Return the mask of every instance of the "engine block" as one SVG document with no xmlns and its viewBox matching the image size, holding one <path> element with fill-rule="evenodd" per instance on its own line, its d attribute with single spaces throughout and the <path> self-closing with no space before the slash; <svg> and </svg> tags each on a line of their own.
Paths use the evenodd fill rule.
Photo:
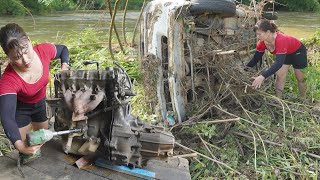
<svg viewBox="0 0 320 180">
<path fill-rule="evenodd" d="M 53 114 L 55 119 L 54 126 L 55 131 L 79 128 L 83 129 L 83 132 L 62 137 L 64 152 L 81 155 L 87 155 L 92 153 L 99 152 L 106 159 L 117 165 L 127 165 L 141 167 L 142 159 L 165 158 L 172 155 L 175 140 L 173 135 L 162 127 L 152 125 L 131 114 L 130 98 L 134 95 L 130 78 L 123 68 L 119 65 L 116 67 L 110 67 L 105 70 L 71 70 L 65 71 L 55 74 L 54 87 L 55 97 L 47 99 L 50 109 L 53 109 Z"/>
</svg>

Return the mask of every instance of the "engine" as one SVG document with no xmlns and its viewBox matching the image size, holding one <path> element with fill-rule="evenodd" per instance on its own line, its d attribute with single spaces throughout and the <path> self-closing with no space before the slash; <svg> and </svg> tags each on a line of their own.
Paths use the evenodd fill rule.
<svg viewBox="0 0 320 180">
<path fill-rule="evenodd" d="M 115 67 L 110 67 L 103 70 L 74 70 L 62 71 L 54 75 L 54 97 L 47 100 L 55 118 L 54 127 L 55 131 L 79 128 L 83 130 L 81 133 L 67 135 L 62 138 L 64 152 L 80 155 L 87 155 L 92 153 L 99 152 L 106 159 L 117 165 L 124 165 L 141 167 L 142 159 L 165 158 L 173 155 L 174 137 L 170 132 L 166 132 L 163 127 L 152 125 L 131 114 L 130 98 L 135 95 L 132 91 L 132 83 L 127 73 L 120 65 L 116 64 Z"/>
</svg>

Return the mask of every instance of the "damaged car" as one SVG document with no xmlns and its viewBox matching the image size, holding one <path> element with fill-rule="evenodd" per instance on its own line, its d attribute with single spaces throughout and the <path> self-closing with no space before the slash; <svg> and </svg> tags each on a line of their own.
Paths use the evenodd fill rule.
<svg viewBox="0 0 320 180">
<path fill-rule="evenodd" d="M 140 55 L 142 71 L 144 75 L 144 82 L 149 102 L 156 113 L 170 125 L 184 121 L 196 108 L 211 101 L 217 96 L 224 92 L 219 92 L 221 79 L 218 74 L 217 67 L 222 67 L 218 64 L 227 64 L 233 60 L 238 60 L 230 66 L 240 66 L 249 61 L 255 51 L 256 35 L 253 29 L 258 19 L 264 17 L 271 19 L 277 19 L 277 14 L 264 8 L 268 1 L 261 1 L 253 7 L 240 4 L 236 5 L 235 1 L 229 0 L 170 0 L 166 1 L 160 0 L 154 0 L 147 4 L 144 10 L 140 26 Z"/>
</svg>

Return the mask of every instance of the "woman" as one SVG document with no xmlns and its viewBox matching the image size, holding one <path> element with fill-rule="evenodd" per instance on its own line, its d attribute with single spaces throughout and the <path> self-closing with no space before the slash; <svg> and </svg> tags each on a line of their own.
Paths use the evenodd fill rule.
<svg viewBox="0 0 320 180">
<path fill-rule="evenodd" d="M 45 102 L 46 88 L 49 78 L 49 68 L 50 60 L 60 58 L 61 60 L 61 70 L 68 70 L 68 59 L 69 53 L 67 48 L 63 45 L 55 45 L 47 43 L 39 44 L 33 47 L 29 38 L 24 31 L 19 25 L 12 23 L 13 24 L 8 24 L 0 29 L 0 43 L 3 50 L 9 59 L 9 63 L 4 72 L 0 81 L 0 116 L 2 124 L 7 136 L 11 141 L 19 152 L 28 155 L 33 155 L 40 149 L 41 145 L 31 147 L 27 146 L 25 142 L 26 136 L 30 129 L 37 130 L 42 128 L 47 129 L 48 125 Z"/>
<path fill-rule="evenodd" d="M 306 49 L 304 45 L 297 39 L 291 36 L 283 34 L 277 31 L 277 26 L 272 22 L 266 19 L 261 19 L 263 20 L 259 20 L 255 27 L 255 31 L 258 39 L 259 40 L 256 46 L 256 50 L 255 54 L 253 58 L 247 65 L 249 67 L 254 67 L 261 59 L 266 49 L 272 54 L 276 54 L 276 59 L 274 64 L 268 69 L 259 76 L 254 78 L 252 85 L 255 89 L 260 87 L 264 80 L 266 78 L 275 73 L 276 73 L 276 97 L 282 97 L 287 73 L 291 65 L 293 66 L 299 89 L 301 97 L 305 99 L 306 91 L 306 86 L 303 73 L 301 70 L 307 67 L 307 58 Z"/>
</svg>

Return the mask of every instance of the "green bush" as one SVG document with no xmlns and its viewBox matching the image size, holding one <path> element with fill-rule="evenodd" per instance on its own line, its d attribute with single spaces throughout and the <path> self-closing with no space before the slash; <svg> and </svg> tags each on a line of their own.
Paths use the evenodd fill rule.
<svg viewBox="0 0 320 180">
<path fill-rule="evenodd" d="M 48 5 L 54 10 L 58 11 L 62 11 L 71 10 L 76 8 L 76 3 L 72 2 L 74 1 L 68 0 L 53 0 L 55 1 L 51 1 L 53 2 Z"/>
<path fill-rule="evenodd" d="M 143 0 L 129 0 L 128 5 L 128 10 L 140 10 L 143 4 Z M 122 1 L 120 1 L 118 5 L 118 9 L 123 10 L 125 7 L 126 1 L 124 0 Z M 110 2 L 111 2 L 113 8 L 114 3 L 115 5 L 115 0 L 111 0 Z"/>
<path fill-rule="evenodd" d="M 105 0 L 96 0 L 92 1 L 82 0 L 0 0 L 0 15 L 22 16 L 27 15 L 30 11 L 33 15 L 46 14 L 52 11 L 63 11 L 81 9 L 93 10 L 106 9 Z M 131 10 L 140 10 L 143 4 L 143 0 L 129 0 L 128 9 Z M 119 10 L 123 10 L 125 7 L 126 1 L 124 0 L 119 2 L 118 7 Z M 115 3 L 115 0 L 110 1 L 112 9 Z"/>
<path fill-rule="evenodd" d="M 275 5 L 275 9 L 277 10 L 281 10 L 298 11 L 313 11 L 315 12 L 320 10 L 320 0 L 282 0 L 277 0 Z M 242 0 L 241 2 L 244 4 L 248 5 L 250 4 L 251 0 Z M 260 2 L 262 0 L 257 0 L 257 2 Z"/>
<path fill-rule="evenodd" d="M 32 0 L 0 0 L 0 15 L 19 16 L 23 16 L 28 14 L 28 11 L 32 13 L 33 14 L 44 14 L 50 11 L 51 9 L 51 7 L 50 6 L 46 6 L 45 3 L 39 3 L 38 1 Z"/>
<path fill-rule="evenodd" d="M 316 46 L 320 47 L 320 31 L 316 31 L 311 38 L 304 40 L 303 43 L 308 46 L 316 45 Z"/>
<path fill-rule="evenodd" d="M 280 0 L 277 2 L 288 5 L 287 6 L 288 10 L 293 11 L 319 11 L 320 9 L 320 5 L 319 0 L 303 0 L 305 1 L 297 0 Z"/>
<path fill-rule="evenodd" d="M 23 5 L 22 5 L 20 0 L 0 0 L 0 15 L 8 15 L 21 16 L 25 15 L 27 11 L 26 10 Z"/>
<path fill-rule="evenodd" d="M 27 8 L 32 14 L 45 14 L 49 12 L 50 11 L 50 7 L 45 5 L 44 3 L 39 3 L 38 1 L 32 0 L 23 0 L 22 3 L 26 9 Z"/>
</svg>

